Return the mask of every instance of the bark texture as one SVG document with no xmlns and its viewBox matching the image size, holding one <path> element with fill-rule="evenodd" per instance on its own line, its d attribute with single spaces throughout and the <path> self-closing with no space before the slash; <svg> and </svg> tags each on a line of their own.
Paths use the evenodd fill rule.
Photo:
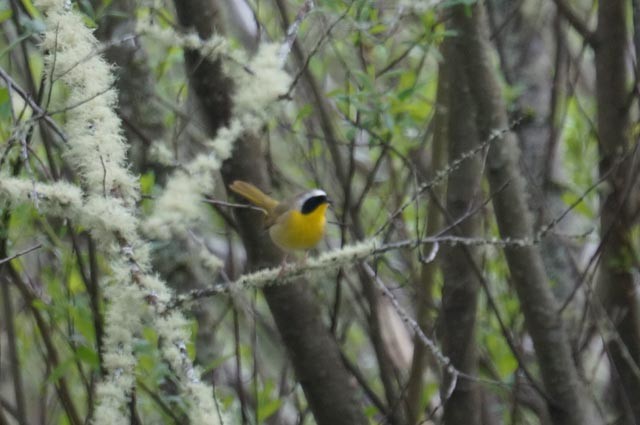
<svg viewBox="0 0 640 425">
<path fill-rule="evenodd" d="M 135 0 L 114 0 L 109 6 L 109 13 L 105 14 L 96 32 L 98 39 L 110 47 L 104 52 L 108 61 L 117 65 L 117 84 L 119 100 L 118 112 L 123 121 L 125 134 L 130 146 L 130 156 L 135 172 L 144 172 L 147 165 L 147 153 L 151 143 L 162 139 L 165 134 L 165 129 L 162 119 L 162 113 L 155 102 L 151 101 L 155 96 L 156 81 L 148 62 L 148 56 L 144 47 L 139 44 L 139 40 L 131 37 L 136 33 L 136 20 L 135 16 L 136 4 Z M 98 0 L 92 2 L 98 7 Z"/>
<path fill-rule="evenodd" d="M 598 5 L 598 25 L 596 35 L 596 92 L 598 108 L 597 118 L 600 160 L 599 169 L 603 176 L 615 168 L 607 180 L 609 184 L 603 198 L 601 221 L 601 238 L 603 246 L 599 282 L 599 293 L 611 319 L 615 325 L 620 338 L 612 338 L 608 345 L 613 364 L 613 380 L 617 389 L 616 397 L 623 419 L 618 423 L 633 424 L 640 423 L 640 378 L 634 371 L 631 363 L 640 364 L 640 312 L 632 272 L 634 254 L 631 238 L 632 217 L 638 213 L 631 208 L 631 194 L 634 189 L 635 171 L 631 168 L 634 163 L 631 158 L 620 162 L 631 147 L 626 137 L 629 127 L 626 60 L 627 35 L 625 10 L 628 6 L 627 2 L 620 0 L 609 0 Z M 597 316 L 594 320 L 603 320 Z"/>
<path fill-rule="evenodd" d="M 196 51 L 186 50 L 184 56 L 191 87 L 205 115 L 206 123 L 209 130 L 214 133 L 229 122 L 232 112 L 231 94 L 233 89 L 231 80 L 223 74 L 221 60 L 206 60 Z M 215 34 L 214 28 L 217 17 L 220 12 L 213 0 L 195 0 L 179 1 L 174 1 L 180 24 L 187 29 L 195 30 L 202 39 L 207 39 Z"/>
<path fill-rule="evenodd" d="M 526 246 L 519 247 L 511 246 L 504 249 L 512 279 L 516 289 L 525 318 L 527 328 L 532 338 L 548 399 L 551 416 L 554 424 L 579 425 L 600 423 L 579 381 L 576 367 L 572 358 L 568 338 L 561 319 L 557 313 L 557 306 L 550 289 L 540 253 L 536 246 Z M 471 9 L 471 14 L 463 5 L 453 8 L 452 29 L 460 35 L 466 74 L 469 80 L 472 98 L 477 110 L 477 125 L 482 140 L 488 139 L 493 131 L 506 128 L 509 124 L 499 84 L 489 57 L 484 10 L 482 4 L 475 4 Z M 493 198 L 493 203 L 500 233 L 502 238 L 531 238 L 533 221 L 527 205 L 523 179 L 518 168 L 519 151 L 515 137 L 510 132 L 491 144 L 487 159 L 487 174 Z"/>
<path fill-rule="evenodd" d="M 458 370 L 471 376 L 475 376 L 477 371 L 476 328 L 476 316 L 479 282 L 474 268 L 479 248 L 461 245 L 447 246 L 443 247 L 441 262 L 444 279 L 444 285 L 442 291 L 442 318 L 443 350 Z M 446 42 L 444 50 L 448 71 L 455 84 L 451 85 L 449 96 L 449 153 L 449 158 L 457 158 L 478 146 L 478 134 L 475 121 L 476 113 L 463 63 L 464 48 L 462 38 L 453 38 Z M 446 211 L 448 221 L 453 222 L 460 220 L 476 207 L 478 202 L 478 195 L 482 193 L 480 185 L 482 178 L 482 164 L 480 156 L 475 156 L 463 162 L 459 168 L 450 174 L 447 185 Z M 459 379 L 454 391 L 444 405 L 444 425 L 479 425 L 481 416 L 479 401 L 479 388 L 475 382 L 465 379 Z M 480 235 L 482 215 L 476 212 L 465 219 L 451 230 L 454 234 L 467 237 L 476 237 Z"/>
<path fill-rule="evenodd" d="M 556 181 L 558 175 L 557 144 L 560 134 L 558 118 L 561 111 L 561 81 L 566 72 L 566 55 L 562 30 L 554 15 L 555 7 L 549 3 L 525 0 L 518 6 L 507 0 L 493 0 L 488 2 L 490 21 L 503 72 L 508 84 L 520 87 L 520 94 L 515 103 L 516 113 L 524 117 L 522 124 L 517 127 L 516 131 L 522 152 L 521 163 L 527 183 L 528 203 L 534 215 L 534 222 L 536 227 L 546 224 L 564 212 L 566 206 L 562 198 L 563 189 Z M 572 264 L 571 252 L 565 240 L 552 232 L 541 241 L 541 254 L 549 279 L 554 282 L 553 289 L 556 296 L 563 298 L 567 296 L 578 276 Z M 575 217 L 569 216 L 555 226 L 558 233 L 572 233 L 571 224 L 575 222 Z M 547 29 L 556 27 L 555 34 Z"/>
<path fill-rule="evenodd" d="M 287 350 L 299 381 L 304 391 L 317 423 L 321 425 L 355 425 L 368 423 L 358 401 L 358 395 L 342 362 L 338 346 L 323 321 L 307 282 L 301 281 L 285 285 L 265 288 L 263 292 Z M 231 117 L 230 81 L 223 75 L 220 63 L 207 61 L 194 52 L 189 52 L 186 58 L 191 85 L 207 118 L 210 131 L 214 133 Z M 237 179 L 249 181 L 269 192 L 270 186 L 265 156 L 258 138 L 253 135 L 246 135 L 235 143 L 233 156 L 223 164 L 222 174 L 226 185 Z M 235 212 L 241 236 L 247 251 L 250 269 L 278 266 L 282 259 L 282 253 L 272 242 L 263 228 L 261 213 L 242 209 Z M 213 2 L 205 0 L 175 1 L 181 24 L 186 27 L 195 27 L 202 38 L 211 36 L 216 11 Z"/>
</svg>

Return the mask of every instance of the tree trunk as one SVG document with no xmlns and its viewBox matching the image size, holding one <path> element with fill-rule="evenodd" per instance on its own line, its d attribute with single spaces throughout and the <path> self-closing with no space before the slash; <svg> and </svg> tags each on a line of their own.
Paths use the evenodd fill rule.
<svg viewBox="0 0 640 425">
<path fill-rule="evenodd" d="M 349 375 L 342 362 L 338 346 L 323 321 L 308 284 L 303 278 L 290 284 L 267 287 L 263 291 L 280 333 L 317 423 L 321 425 L 355 425 L 367 423 Z M 198 52 L 186 52 L 188 73 L 192 87 L 208 120 L 209 128 L 213 134 L 228 121 L 231 115 L 230 82 L 223 74 L 219 62 L 211 62 L 199 57 Z M 233 156 L 223 164 L 221 172 L 226 185 L 237 179 L 250 181 L 268 192 L 270 187 L 265 156 L 257 136 L 247 134 L 235 142 Z M 280 264 L 283 254 L 273 243 L 263 228 L 261 213 L 240 208 L 236 213 L 240 234 L 246 248 L 250 268 L 274 267 Z M 214 17 L 217 13 L 212 2 L 205 0 L 176 1 L 175 2 L 181 24 L 185 27 L 195 27 L 200 35 L 205 38 L 213 34 Z"/>
<path fill-rule="evenodd" d="M 442 293 L 442 318 L 443 350 L 458 370 L 471 376 L 476 376 L 477 360 L 475 335 L 477 302 L 479 285 L 477 273 L 474 269 L 478 255 L 478 248 L 461 245 L 443 247 L 442 264 L 444 283 Z M 450 86 L 449 99 L 449 129 L 449 158 L 457 158 L 477 147 L 478 143 L 478 135 L 475 119 L 476 113 L 462 59 L 464 52 L 461 38 L 452 38 L 445 43 L 444 57 L 451 80 L 456 82 Z M 468 159 L 449 175 L 447 186 L 446 212 L 448 221 L 452 223 L 462 218 L 477 206 L 481 194 L 482 166 L 481 158 L 477 155 Z M 481 416 L 479 401 L 479 388 L 475 382 L 467 379 L 459 379 L 454 391 L 444 405 L 444 425 L 479 425 Z M 454 234 L 466 237 L 479 237 L 483 216 L 477 211 L 452 229 Z"/>
<path fill-rule="evenodd" d="M 494 0 L 487 2 L 492 30 L 506 81 L 521 88 L 516 104 L 517 113 L 523 117 L 523 121 L 516 130 L 522 153 L 521 162 L 527 182 L 528 203 L 534 214 L 535 228 L 546 224 L 564 212 L 566 205 L 562 198 L 563 188 L 554 180 L 558 173 L 557 144 L 561 124 L 558 119 L 561 104 L 559 83 L 566 71 L 565 48 L 561 29 L 552 12 L 555 6 L 535 0 L 526 0 L 514 10 L 516 5 L 508 0 Z M 553 290 L 557 297 L 565 298 L 571 290 L 572 284 L 578 277 L 572 263 L 571 253 L 566 242 L 551 231 L 540 243 L 543 262 L 549 278 L 554 283 Z M 555 226 L 558 233 L 571 233 L 571 224 L 575 221 L 569 216 Z M 547 29 L 556 26 L 555 34 Z"/>
<path fill-rule="evenodd" d="M 577 370 L 572 358 L 568 339 L 549 286 L 540 253 L 537 247 L 524 244 L 523 246 L 509 246 L 504 249 L 509 268 L 523 311 L 527 328 L 532 338 L 545 388 L 548 396 L 549 408 L 554 423 L 560 425 L 581 425 L 601 422 L 596 416 L 578 378 Z M 487 140 L 495 130 L 504 129 L 509 125 L 501 90 L 489 57 L 484 10 L 482 4 L 474 4 L 469 15 L 467 6 L 456 6 L 453 10 L 452 29 L 460 35 L 466 74 L 468 78 L 473 100 L 476 106 L 478 127 L 482 140 Z M 532 218 L 527 206 L 523 179 L 518 168 L 519 151 L 515 137 L 510 132 L 491 143 L 487 159 L 487 174 L 493 198 L 493 204 L 501 237 L 516 239 L 532 238 Z M 468 117 L 459 117 L 462 121 Z"/>
<path fill-rule="evenodd" d="M 135 12 L 137 6 L 135 0 L 114 0 L 109 6 L 109 13 L 105 13 L 96 31 L 96 37 L 110 47 L 104 52 L 108 61 L 117 64 L 118 112 L 123 121 L 125 134 L 130 146 L 129 156 L 135 172 L 145 172 L 148 165 L 147 160 L 147 153 L 152 143 L 162 139 L 165 134 L 165 129 L 162 119 L 162 114 L 156 103 L 150 100 L 155 96 L 156 82 L 152 71 L 149 66 L 147 52 L 137 39 L 122 40 L 136 34 L 136 21 Z M 99 6 L 100 1 L 93 0 L 95 7 Z"/>
<path fill-rule="evenodd" d="M 629 150 L 627 135 L 629 124 L 626 61 L 627 36 L 625 10 L 628 6 L 626 1 L 610 0 L 599 4 L 598 11 L 598 26 L 596 36 L 596 92 L 598 108 L 597 118 L 600 159 L 599 169 L 602 176 L 609 172 L 607 192 L 603 196 L 601 220 L 601 240 L 603 245 L 598 286 L 599 293 L 619 336 L 607 343 L 613 364 L 612 379 L 617 390 L 616 396 L 624 423 L 629 424 L 640 423 L 640 380 L 630 363 L 635 362 L 636 368 L 640 361 L 640 312 L 631 271 L 634 257 L 631 239 L 632 216 L 636 213 L 631 208 L 629 195 L 633 189 L 632 158 L 618 163 Z M 594 320 L 604 320 L 598 316 Z"/>
</svg>

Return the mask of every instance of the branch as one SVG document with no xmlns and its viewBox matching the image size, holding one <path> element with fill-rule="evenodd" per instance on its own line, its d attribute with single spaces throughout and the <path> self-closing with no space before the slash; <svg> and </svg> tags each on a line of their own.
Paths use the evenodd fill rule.
<svg viewBox="0 0 640 425">
<path fill-rule="evenodd" d="M 42 247 L 42 246 L 41 242 L 36 245 L 31 247 L 17 253 L 13 255 L 0 260 L 0 265 L 8 262 L 21 256 L 25 255 L 38 249 Z"/>
<path fill-rule="evenodd" d="M 580 384 L 577 367 L 571 353 L 571 349 L 564 323 L 557 315 L 556 299 L 550 289 L 548 278 L 539 250 L 532 247 L 508 247 L 504 251 L 512 278 L 535 350 L 542 378 L 551 401 L 550 406 L 553 410 L 555 423 L 580 425 L 599 422 L 594 416 L 594 405 Z M 458 5 L 452 8 L 452 29 L 460 32 L 462 55 L 465 66 L 473 101 L 476 105 L 478 130 L 485 137 L 498 128 L 504 128 L 508 123 L 506 108 L 501 91 L 501 86 L 491 62 L 483 6 L 479 3 L 474 5 L 471 16 L 464 7 Z M 525 197 L 524 181 L 516 159 L 519 154 L 519 148 L 514 134 L 506 134 L 500 143 L 495 143 L 490 146 L 487 158 L 487 176 L 490 188 L 494 191 L 509 181 L 509 185 L 492 198 L 494 212 L 500 233 L 504 237 L 521 239 L 533 237 L 533 221 Z"/>
<path fill-rule="evenodd" d="M 280 48 L 279 55 L 279 59 L 283 65 L 284 65 L 294 43 L 298 33 L 299 28 L 302 22 L 315 5 L 313 0 L 306 0 L 302 7 L 300 9 L 294 21 L 290 26 L 287 32 L 285 39 Z"/>
<path fill-rule="evenodd" d="M 57 369 L 61 364 L 59 354 L 56 347 L 51 329 L 47 324 L 43 315 L 34 302 L 39 299 L 32 289 L 30 285 L 25 282 L 13 266 L 8 264 L 7 269 L 5 285 L 12 281 L 21 294 L 26 304 L 30 309 L 46 350 L 45 357 L 51 370 Z M 80 414 L 76 406 L 72 395 L 71 388 L 64 374 L 55 380 L 54 384 L 58 397 L 70 424 L 75 425 L 79 425 L 83 424 Z"/>
<path fill-rule="evenodd" d="M 522 119 L 518 119 L 510 124 L 508 127 L 495 130 L 492 131 L 487 139 L 472 149 L 463 153 L 459 156 L 451 161 L 446 167 L 437 171 L 433 178 L 424 183 L 419 186 L 414 194 L 410 199 L 394 212 L 389 217 L 385 223 L 375 232 L 374 236 L 378 236 L 397 218 L 410 206 L 411 206 L 420 195 L 435 186 L 441 183 L 466 160 L 473 157 L 478 153 L 483 151 L 495 141 L 501 141 L 504 136 L 519 125 Z"/>
<path fill-rule="evenodd" d="M 279 267 L 261 269 L 255 272 L 246 274 L 234 281 L 225 283 L 218 283 L 208 288 L 193 290 L 177 296 L 165 307 L 169 309 L 173 309 L 190 302 L 220 294 L 229 293 L 248 288 L 261 288 L 266 286 L 286 284 L 295 279 L 306 275 L 311 272 L 319 272 L 337 268 L 346 264 L 351 264 L 369 257 L 379 256 L 387 252 L 402 249 L 410 249 L 425 245 L 435 244 L 432 250 L 438 250 L 438 243 L 461 244 L 469 246 L 490 245 L 502 247 L 523 247 L 537 244 L 538 240 L 530 239 L 468 238 L 448 235 L 405 240 L 379 245 L 375 239 L 347 246 L 327 252 L 315 258 L 310 259 L 303 263 L 285 263 Z M 429 254 L 429 259 L 436 256 Z"/>
<path fill-rule="evenodd" d="M 1 66 L 0 69 L 0 78 L 2 78 L 10 91 L 13 90 L 37 113 L 37 117 L 43 119 L 61 139 L 65 144 L 67 141 L 67 137 L 63 131 L 48 113 L 18 84 L 12 78 Z"/>
<path fill-rule="evenodd" d="M 369 264 L 363 263 L 365 271 L 372 279 L 375 284 L 390 301 L 393 307 L 403 321 L 410 329 L 416 337 L 432 354 L 438 363 L 445 368 L 450 375 L 451 380 L 443 393 L 442 397 L 444 401 L 448 400 L 457 385 L 457 381 L 460 376 L 468 377 L 453 366 L 449 358 L 445 356 L 435 343 L 425 335 L 416 321 L 410 317 L 408 313 L 401 307 L 391 291 L 386 286 L 381 280 Z"/>
<path fill-rule="evenodd" d="M 589 28 L 587 24 L 572 8 L 567 2 L 566 0 L 553 0 L 559 13 L 564 19 L 568 21 L 575 31 L 579 33 L 584 39 L 586 43 L 594 48 L 597 40 L 596 36 L 596 32 Z"/>
</svg>

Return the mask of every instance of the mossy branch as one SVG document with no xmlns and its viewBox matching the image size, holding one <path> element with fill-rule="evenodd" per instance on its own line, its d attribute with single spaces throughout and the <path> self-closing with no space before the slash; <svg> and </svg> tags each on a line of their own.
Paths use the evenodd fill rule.
<svg viewBox="0 0 640 425">
<path fill-rule="evenodd" d="M 66 204 L 52 208 L 52 212 L 76 214 L 80 222 L 88 224 L 109 262 L 112 275 L 104 282 L 104 294 L 109 302 L 106 311 L 103 365 L 107 374 L 96 390 L 98 401 L 93 420 L 96 424 L 126 423 L 128 414 L 126 407 L 135 383 L 134 369 L 137 362 L 134 352 L 134 342 L 146 323 L 153 326 L 162 338 L 161 354 L 176 375 L 183 400 L 190 401 L 189 418 L 193 424 L 218 423 L 218 415 L 211 389 L 199 380 L 199 375 L 183 348 L 190 337 L 186 319 L 177 311 L 162 315 L 157 313 L 171 297 L 171 293 L 164 283 L 152 275 L 145 241 L 139 237 L 136 202 L 139 198 L 137 178 L 127 169 L 126 145 L 115 109 L 117 96 L 114 89 L 111 69 L 101 56 L 96 54 L 98 43 L 91 31 L 84 25 L 82 17 L 65 3 L 51 0 L 41 0 L 38 5 L 43 9 L 48 30 L 44 33 L 45 66 L 51 82 L 61 83 L 69 90 L 66 101 L 68 149 L 65 154 L 69 163 L 79 175 L 83 190 L 69 186 L 42 186 L 40 190 L 48 189 L 54 199 L 65 198 Z"/>
</svg>

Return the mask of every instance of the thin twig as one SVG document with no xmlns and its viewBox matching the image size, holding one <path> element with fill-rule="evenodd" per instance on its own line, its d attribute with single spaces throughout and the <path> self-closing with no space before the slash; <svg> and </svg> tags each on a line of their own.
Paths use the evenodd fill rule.
<svg viewBox="0 0 640 425">
<path fill-rule="evenodd" d="M 79 107 L 103 95 L 116 88 L 117 81 L 115 81 L 104 89 L 92 95 L 87 98 L 81 100 L 74 104 L 68 105 L 63 108 L 57 110 L 51 111 L 46 114 L 51 115 L 56 115 L 60 114 L 65 113 L 71 110 Z M 35 119 L 40 118 L 40 116 L 36 116 Z"/>
<path fill-rule="evenodd" d="M 109 49 L 120 44 L 123 44 L 129 41 L 134 40 L 139 36 L 135 33 L 126 35 L 120 39 L 115 40 L 111 40 L 100 45 L 99 48 L 91 52 L 81 59 L 63 71 L 54 76 L 52 74 L 52 83 L 53 83 L 59 80 L 64 76 L 79 66 L 85 63 L 94 57 L 102 55 Z"/>
<path fill-rule="evenodd" d="M 521 120 L 517 120 L 511 124 L 506 128 L 493 131 L 487 140 L 470 150 L 461 154 L 459 157 L 454 159 L 444 168 L 435 173 L 434 178 L 420 185 L 410 199 L 394 212 L 389 217 L 385 223 L 374 233 L 375 237 L 379 236 L 383 231 L 411 205 L 413 204 L 416 198 L 429 189 L 439 184 L 444 181 L 446 177 L 459 167 L 461 163 L 481 152 L 493 142 L 502 139 L 505 134 L 513 129 L 519 124 Z"/>
<path fill-rule="evenodd" d="M 32 252 L 42 247 L 42 243 L 38 243 L 38 244 L 26 249 L 6 258 L 2 259 L 0 259 L 0 264 L 3 264 L 17 258 Z"/>
<path fill-rule="evenodd" d="M 246 274 L 231 282 L 218 283 L 203 289 L 198 289 L 179 295 L 167 304 L 167 309 L 173 309 L 183 304 L 220 294 L 228 293 L 250 287 L 254 288 L 287 283 L 296 278 L 311 272 L 323 271 L 359 261 L 369 257 L 375 257 L 394 250 L 415 248 L 422 245 L 438 243 L 460 244 L 472 246 L 487 245 L 493 245 L 502 247 L 509 246 L 528 246 L 536 243 L 533 239 L 513 239 L 503 240 L 496 238 L 470 238 L 447 235 L 414 239 L 408 239 L 381 245 L 370 244 L 370 248 L 352 252 L 354 246 L 348 246 L 342 249 L 335 250 L 314 259 L 307 259 L 306 264 L 294 263 L 285 263 L 281 267 L 259 270 L 253 273 Z"/>
<path fill-rule="evenodd" d="M 67 137 L 63 131 L 48 113 L 18 84 L 11 77 L 1 66 L 0 69 L 0 76 L 5 82 L 8 88 L 14 91 L 37 113 L 36 118 L 42 118 L 62 140 L 65 144 L 67 141 Z"/>
<path fill-rule="evenodd" d="M 585 21 L 579 16 L 577 14 L 566 0 L 553 0 L 557 8 L 562 17 L 567 20 L 576 31 L 582 36 L 586 43 L 593 47 L 596 43 L 596 32 L 589 28 L 589 27 Z"/>
<path fill-rule="evenodd" d="M 15 268 L 10 265 L 8 267 L 8 276 L 20 292 L 26 303 L 29 306 L 45 348 L 45 357 L 49 366 L 54 370 L 58 368 L 61 364 L 59 354 L 55 345 L 52 332 L 40 310 L 39 311 L 34 302 L 38 298 L 32 289 L 30 285 L 25 282 Z M 67 416 L 69 422 L 73 425 L 79 425 L 83 424 L 80 414 L 71 395 L 70 387 L 64 374 L 58 378 L 54 385 L 59 399 Z"/>
<path fill-rule="evenodd" d="M 364 269 L 371 279 L 387 298 L 391 301 L 391 304 L 405 324 L 409 327 L 416 337 L 431 353 L 440 365 L 444 367 L 449 374 L 451 380 L 443 395 L 443 400 L 447 401 L 455 389 L 458 378 L 462 373 L 455 368 L 448 357 L 444 355 L 435 342 L 426 336 L 418 324 L 401 306 L 393 294 L 380 279 L 378 275 L 368 263 L 364 262 L 362 264 Z"/>
<path fill-rule="evenodd" d="M 265 209 L 252 205 L 246 204 L 232 203 L 224 201 L 214 199 L 210 198 L 207 198 L 201 201 L 203 202 L 218 206 L 222 206 L 234 208 L 249 209 L 261 212 L 266 215 L 268 213 Z"/>
<path fill-rule="evenodd" d="M 285 63 L 293 45 L 297 36 L 299 28 L 302 22 L 315 5 L 313 0 L 306 0 L 302 7 L 300 9 L 294 21 L 290 26 L 288 30 L 284 41 L 280 49 L 278 57 L 283 67 Z"/>
<path fill-rule="evenodd" d="M 313 57 L 319 50 L 331 34 L 333 30 L 347 15 L 351 8 L 350 4 L 345 11 L 331 24 L 329 26 L 322 36 L 319 39 L 316 44 L 311 50 L 298 72 L 294 77 L 286 94 L 281 97 L 285 98 L 290 98 L 293 91 L 300 79 L 308 68 L 310 62 Z"/>
</svg>

